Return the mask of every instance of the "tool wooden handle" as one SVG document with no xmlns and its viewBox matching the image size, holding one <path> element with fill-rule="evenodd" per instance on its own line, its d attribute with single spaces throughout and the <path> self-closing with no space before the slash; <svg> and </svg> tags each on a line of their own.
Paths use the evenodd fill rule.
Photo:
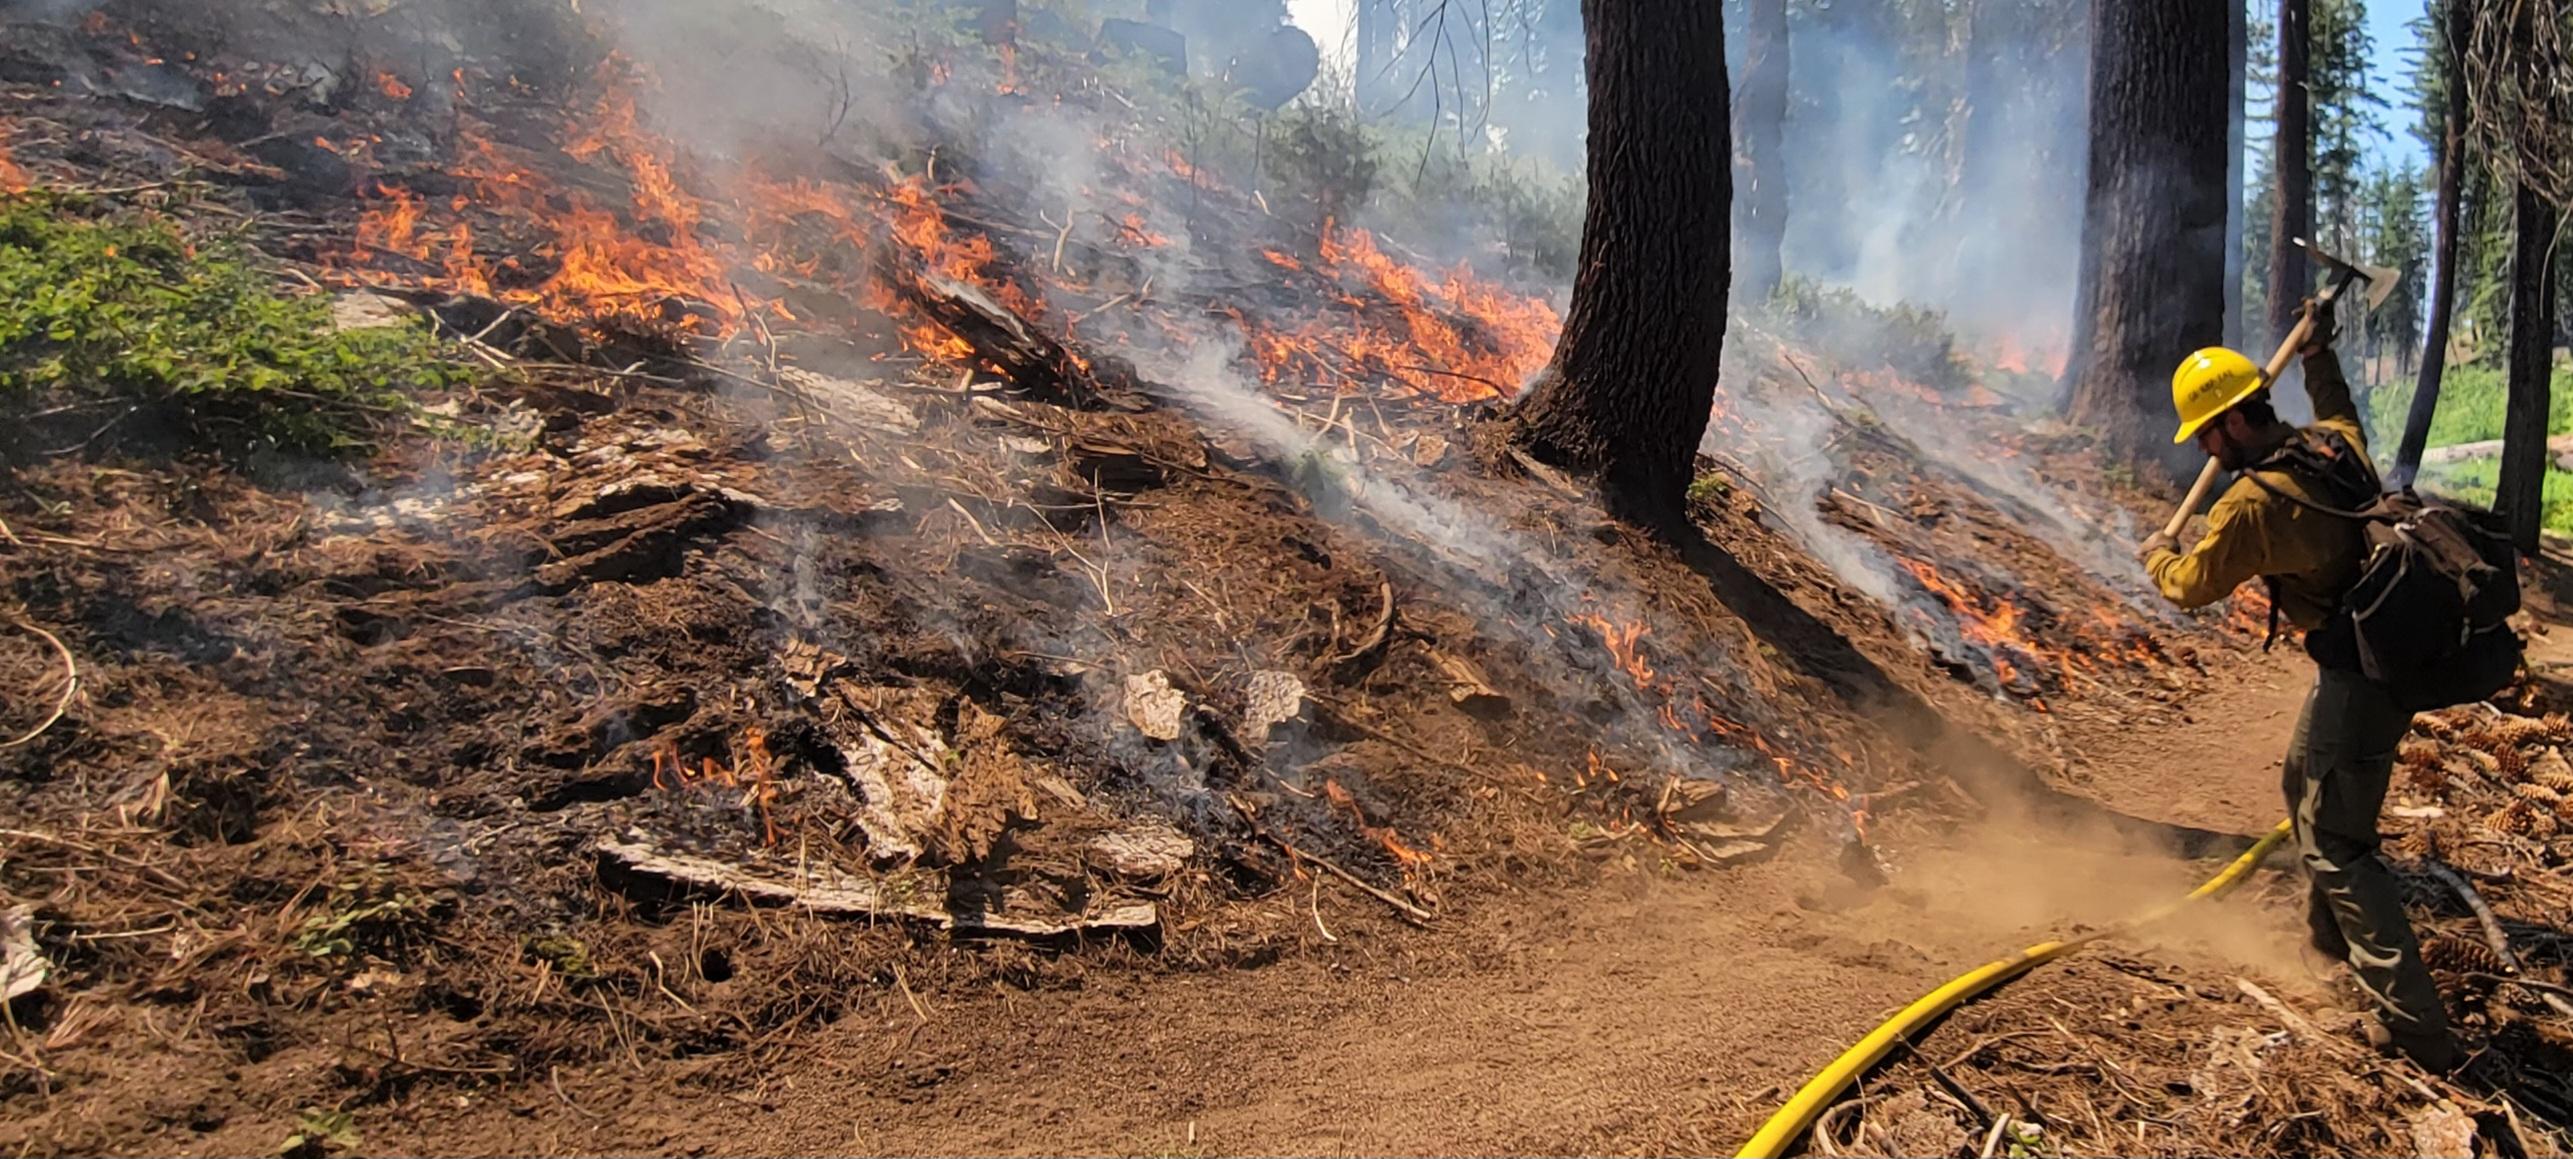
<svg viewBox="0 0 2573 1159">
<path fill-rule="evenodd" d="M 2189 518 L 2197 509 L 2217 480 L 2220 470 L 2217 460 L 2209 458 L 2187 495 L 2163 529 L 2163 535 L 2176 539 Z"/>
<path fill-rule="evenodd" d="M 2265 380 L 2274 385 L 2284 373 L 2289 362 L 2295 358 L 2311 335 L 2314 326 L 2313 315 L 2309 313 L 2301 317 L 2264 368 Z M 2328 309 L 2341 288 L 2337 285 L 2330 288 L 2318 299 L 2316 309 Z"/>
<path fill-rule="evenodd" d="M 2263 369 L 2265 381 L 2274 385 L 2311 336 L 2314 326 L 2314 312 L 2309 311 L 2299 319 Z M 2176 539 L 2192 513 L 2197 509 L 2213 486 L 2219 473 L 2219 464 L 2211 458 L 2205 465 L 2185 498 L 2163 529 L 2165 535 Z M 2316 299 L 2316 310 L 2328 309 L 2355 277 L 2345 272 Z"/>
</svg>

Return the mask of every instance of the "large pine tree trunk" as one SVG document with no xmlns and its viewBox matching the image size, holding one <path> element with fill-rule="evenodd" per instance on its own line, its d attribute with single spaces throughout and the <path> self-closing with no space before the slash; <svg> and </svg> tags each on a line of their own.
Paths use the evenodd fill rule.
<svg viewBox="0 0 2573 1159">
<path fill-rule="evenodd" d="M 2247 141 L 2246 122 L 2246 97 L 2248 66 L 2248 0 L 2227 0 L 2227 162 L 2225 181 L 2227 213 L 2225 263 L 2223 342 L 2230 347 L 2244 346 L 2243 287 L 2245 272 L 2244 238 L 2246 214 L 2243 167 Z"/>
<path fill-rule="evenodd" d="M 2516 193 L 2513 254 L 2511 266 L 2507 396 L 2503 450 L 2496 493 L 2496 509 L 2508 519 L 2513 538 L 2523 552 L 2536 552 L 2544 517 L 2542 493 L 2548 462 L 2547 447 L 2555 286 L 2550 260 L 2558 217 L 2545 201 L 2524 184 Z"/>
<path fill-rule="evenodd" d="M 1735 291 L 1750 303 L 1766 302 L 1783 277 L 1780 252 L 1788 210 L 1788 188 L 1782 152 L 1783 125 L 1788 101 L 1789 51 L 1785 0 L 1748 0 L 1744 21 L 1744 61 L 1736 123 L 1736 189 L 1733 253 L 1737 272 Z"/>
<path fill-rule="evenodd" d="M 2072 421 L 2091 430 L 2111 455 L 2134 464 L 2160 463 L 2172 473 L 2195 468 L 2193 449 L 2172 447 L 2168 384 L 2172 367 L 2189 351 L 2221 340 L 2226 219 L 2224 89 L 2204 82 L 2225 69 L 2225 0 L 2093 0 L 2093 55 L 2090 98 L 2091 141 L 2084 221 L 2084 249 L 2069 404 Z"/>
<path fill-rule="evenodd" d="M 2310 61 L 2311 49 L 2310 0 L 2279 0 L 2277 69 L 2273 170 L 2276 182 L 2272 210 L 2267 291 L 2268 328 L 2259 346 L 2282 341 L 2299 319 L 2302 300 L 2311 292 L 2310 260 L 2292 244 L 2295 238 L 2311 238 L 2312 211 Z"/>
<path fill-rule="evenodd" d="M 2434 207 L 2434 253 L 2430 305 L 2414 396 L 2411 400 L 2393 468 L 2386 480 L 2390 487 L 2408 486 L 2413 480 L 2424 453 L 2445 370 L 2454 303 L 2459 287 L 2458 268 L 2466 120 L 2465 84 L 2458 68 L 2459 54 L 2470 39 L 2470 0 L 2448 0 L 2445 25 L 2448 48 L 2444 122 Z"/>
<path fill-rule="evenodd" d="M 1694 0 L 1584 0 L 1588 90 L 1588 200 L 1578 274 L 1554 357 L 1511 416 L 1514 440 L 1537 458 L 1595 479 L 1613 514 L 1652 523 L 1680 510 L 1711 409 L 1720 361 L 1729 280 L 1730 130 L 1720 5 Z"/>
</svg>

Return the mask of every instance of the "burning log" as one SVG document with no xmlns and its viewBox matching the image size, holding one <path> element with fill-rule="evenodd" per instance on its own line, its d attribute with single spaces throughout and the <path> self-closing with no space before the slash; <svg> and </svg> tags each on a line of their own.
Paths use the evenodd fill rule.
<svg viewBox="0 0 2573 1159">
<path fill-rule="evenodd" d="M 882 263 L 884 277 L 900 297 L 970 347 L 975 357 L 990 365 L 1020 390 L 1052 402 L 1078 409 L 1094 409 L 1107 404 L 1111 387 L 1093 367 L 1106 368 L 1119 389 L 1133 386 L 1131 372 L 1117 359 L 1097 363 L 1076 354 L 977 287 L 924 270 L 908 269 L 889 253 Z"/>
</svg>

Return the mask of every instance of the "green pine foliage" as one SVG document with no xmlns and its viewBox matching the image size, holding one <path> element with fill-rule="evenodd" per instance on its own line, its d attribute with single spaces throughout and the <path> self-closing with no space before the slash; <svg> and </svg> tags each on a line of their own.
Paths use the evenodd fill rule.
<svg viewBox="0 0 2573 1159">
<path fill-rule="evenodd" d="M 137 211 L 105 211 L 72 199 L 40 194 L 0 198 L 0 407 L 31 410 L 68 401 L 123 400 L 165 410 L 205 443 L 240 451 L 266 445 L 310 454 L 365 448 L 387 423 L 409 412 L 411 391 L 454 384 L 463 374 L 422 327 L 336 331 L 327 304 L 317 297 L 288 298 L 240 245 L 224 239 L 191 239 L 166 217 Z"/>
<path fill-rule="evenodd" d="M 2426 174 L 2414 166 L 2397 169 L 2378 169 L 2366 177 L 2362 215 L 2367 227 L 2361 243 L 2362 260 L 2396 270 L 2400 275 L 2383 303 L 2365 316 L 2365 337 L 2371 347 L 2391 350 L 2407 373 L 2415 364 L 2422 337 L 2430 254 L 2429 191 L 2425 186 Z"/>
</svg>

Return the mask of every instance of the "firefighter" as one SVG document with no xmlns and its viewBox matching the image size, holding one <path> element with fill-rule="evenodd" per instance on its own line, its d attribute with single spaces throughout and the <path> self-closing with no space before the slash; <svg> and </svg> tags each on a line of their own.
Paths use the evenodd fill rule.
<svg viewBox="0 0 2573 1159">
<path fill-rule="evenodd" d="M 2399 1050 L 2436 1074 L 2454 1068 L 2459 1055 L 2442 1002 L 2401 904 L 2397 881 L 2379 855 L 2378 817 L 2398 745 L 2412 719 L 2386 688 L 2364 676 L 2339 600 L 2360 575 L 2366 547 L 2362 524 L 2315 508 L 2362 508 L 2380 492 L 2356 405 L 2332 345 L 2334 328 L 2327 308 L 2319 313 L 2301 355 L 2315 422 L 2301 429 L 2281 421 L 2271 407 L 2264 372 L 2239 352 L 2211 347 L 2188 356 L 2173 375 L 2178 444 L 2190 442 L 2239 476 L 2209 511 L 2204 535 L 2185 551 L 2159 531 L 2140 546 L 2139 555 L 2163 597 L 2184 608 L 2212 604 L 2255 576 L 2265 580 L 2272 600 L 2273 634 L 2279 617 L 2303 630 L 2318 673 L 2294 729 L 2284 762 L 2283 787 L 2301 860 L 2310 877 L 2307 917 L 2312 948 L 2348 965 L 2375 1008 L 2364 1018 L 2368 1037 L 2378 1048 Z"/>
</svg>

